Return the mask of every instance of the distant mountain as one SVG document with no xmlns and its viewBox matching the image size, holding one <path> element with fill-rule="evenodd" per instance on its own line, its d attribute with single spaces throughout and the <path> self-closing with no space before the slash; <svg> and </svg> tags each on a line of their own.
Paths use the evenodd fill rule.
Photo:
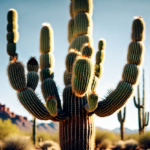
<svg viewBox="0 0 150 150">
<path fill-rule="evenodd" d="M 125 133 L 127 134 L 138 133 L 138 130 L 132 130 L 128 128 L 125 128 Z M 112 132 L 116 133 L 120 133 L 120 128 L 116 128 L 110 131 L 112 131 Z"/>
</svg>

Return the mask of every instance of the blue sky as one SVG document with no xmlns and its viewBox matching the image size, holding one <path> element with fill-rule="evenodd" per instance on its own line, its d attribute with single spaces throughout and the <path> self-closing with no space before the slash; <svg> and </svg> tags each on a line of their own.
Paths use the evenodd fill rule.
<svg viewBox="0 0 150 150">
<path fill-rule="evenodd" d="M 7 45 L 6 37 L 7 13 L 10 8 L 13 8 L 17 10 L 18 14 L 19 33 L 20 35 L 19 40 L 17 43 L 17 52 L 19 55 L 19 60 L 26 64 L 30 56 L 35 56 L 39 60 L 40 53 L 39 52 L 39 35 L 41 27 L 43 22 L 47 22 L 50 23 L 54 31 L 54 46 L 55 66 L 54 70 L 55 74 L 55 80 L 59 88 L 60 95 L 62 95 L 62 91 L 64 87 L 63 80 L 63 74 L 65 70 L 65 58 L 68 52 L 69 44 L 67 38 L 67 28 L 68 22 L 70 18 L 69 12 L 69 8 L 70 0 L 43 0 L 31 0 L 22 1 L 16 0 L 7 0 L 3 1 L 0 1 L 0 19 L 1 17 L 0 26 L 0 73 L 0 100 L 1 104 L 6 104 L 9 109 L 19 115 L 27 116 L 30 120 L 32 117 L 22 106 L 19 102 L 17 98 L 16 92 L 11 87 L 8 81 L 7 72 L 7 66 L 9 62 L 9 57 L 6 51 L 6 43 Z M 131 32 L 131 27 L 134 16 L 142 16 L 146 24 L 146 38 L 144 42 L 146 50 L 145 53 L 145 57 L 143 67 L 141 67 L 145 69 L 145 87 L 146 97 L 145 104 L 146 102 L 145 110 L 150 112 L 150 100 L 149 102 L 150 97 L 149 93 L 150 85 L 150 77 L 149 79 L 150 69 L 149 65 L 150 63 L 150 53 L 149 49 L 150 45 L 150 21 L 149 17 L 150 11 L 149 7 L 150 5 L 150 1 L 146 0 L 125 0 L 127 1 L 119 0 L 94 0 L 94 7 L 92 19 L 93 19 L 93 37 L 95 52 L 95 54 L 98 49 L 98 40 L 103 37 L 106 41 L 106 43 L 104 69 L 103 75 L 99 84 L 97 88 L 97 92 L 101 98 L 105 96 L 106 92 L 110 87 L 115 88 L 117 84 L 121 79 L 123 68 L 126 63 L 126 59 L 128 46 L 131 40 L 130 38 Z M 137 110 L 134 106 L 132 98 L 127 104 L 127 112 L 125 126 L 132 129 L 138 129 Z M 117 117 L 117 113 L 105 118 L 100 118 L 95 116 L 95 124 L 100 127 L 109 129 L 113 129 L 120 126 Z M 39 83 L 38 87 L 36 91 L 40 96 L 43 102 L 43 100 Z M 150 128 L 150 125 L 147 127 Z"/>
</svg>

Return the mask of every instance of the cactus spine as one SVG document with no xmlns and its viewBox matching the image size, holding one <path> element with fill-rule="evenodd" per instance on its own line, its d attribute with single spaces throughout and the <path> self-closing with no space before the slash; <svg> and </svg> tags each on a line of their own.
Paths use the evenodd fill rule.
<svg viewBox="0 0 150 150">
<path fill-rule="evenodd" d="M 124 140 L 124 125 L 126 113 L 126 107 L 123 107 L 125 108 L 119 111 L 117 115 L 118 115 L 118 120 L 120 123 L 120 132 L 121 140 Z M 122 114 L 122 110 L 123 110 L 123 117 Z"/>
<path fill-rule="evenodd" d="M 143 70 L 143 94 L 142 103 L 141 105 L 140 98 L 140 91 L 139 86 L 138 84 L 137 91 L 137 95 L 138 103 L 136 103 L 136 99 L 135 95 L 134 98 L 133 98 L 135 106 L 138 110 L 138 118 L 139 132 L 140 135 L 144 133 L 145 129 L 145 126 L 148 126 L 149 120 L 149 113 L 150 112 L 146 113 L 144 108 L 145 106 L 145 85 L 144 72 L 144 68 Z"/>
<path fill-rule="evenodd" d="M 70 41 L 69 51 L 66 60 L 66 70 L 64 75 L 64 79 L 66 86 L 63 91 L 63 109 L 61 106 L 60 99 L 56 85 L 53 79 L 54 75 L 52 70 L 54 65 L 54 61 L 52 53 L 53 49 L 53 38 L 52 29 L 49 24 L 44 24 L 40 33 L 40 65 L 41 71 L 40 76 L 42 93 L 46 103 L 46 107 L 40 100 L 34 91 L 35 86 L 35 82 L 27 81 L 31 83 L 29 88 L 27 83 L 26 85 L 26 80 L 24 72 L 24 66 L 18 61 L 11 62 L 8 67 L 8 77 L 13 88 L 18 91 L 17 94 L 20 102 L 33 116 L 41 120 L 50 120 L 59 122 L 59 128 L 60 146 L 62 150 L 94 150 L 94 139 L 95 131 L 93 113 L 100 117 L 109 116 L 125 105 L 125 104 L 132 95 L 136 84 L 138 82 L 140 66 L 143 60 L 143 54 L 144 50 L 142 42 L 137 41 L 138 37 L 144 36 L 144 27 L 137 28 L 139 24 L 134 19 L 133 33 L 139 32 L 132 39 L 131 45 L 128 50 L 128 54 L 127 59 L 128 63 L 123 70 L 122 80 L 118 84 L 115 90 L 114 90 L 102 101 L 98 102 L 98 96 L 95 92 L 97 84 L 101 76 L 102 68 L 102 63 L 104 59 L 105 40 L 101 39 L 98 44 L 98 48 L 99 50 L 96 55 L 96 63 L 95 68 L 92 59 L 94 51 L 91 44 L 92 38 L 92 18 L 93 0 L 71 0 L 74 13 L 71 16 L 75 23 L 71 26 L 71 30 Z M 36 75 L 34 73 L 29 78 Z"/>
</svg>

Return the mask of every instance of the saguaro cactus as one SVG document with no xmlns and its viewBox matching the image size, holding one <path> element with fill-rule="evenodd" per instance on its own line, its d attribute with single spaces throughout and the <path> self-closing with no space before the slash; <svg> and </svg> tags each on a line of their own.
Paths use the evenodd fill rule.
<svg viewBox="0 0 150 150">
<path fill-rule="evenodd" d="M 117 117 L 118 115 L 118 120 L 120 123 L 120 134 L 121 140 L 124 140 L 124 125 L 126 113 L 126 107 L 123 108 L 125 109 L 123 109 L 118 112 Z M 123 117 L 122 114 L 122 110 L 123 110 Z"/>
<path fill-rule="evenodd" d="M 32 115 L 41 120 L 50 120 L 59 122 L 59 126 L 60 146 L 62 150 L 94 150 L 94 136 L 95 132 L 93 113 L 100 117 L 103 117 L 111 115 L 123 106 L 133 94 L 135 85 L 138 81 L 139 76 L 140 66 L 143 60 L 143 54 L 144 50 L 142 41 L 136 41 L 142 38 L 137 38 L 144 35 L 144 22 L 142 18 L 138 18 L 133 21 L 132 34 L 134 34 L 128 50 L 127 63 L 124 68 L 122 76 L 122 79 L 114 90 L 102 101 L 98 102 L 98 96 L 95 92 L 97 84 L 101 76 L 102 68 L 102 63 L 104 59 L 105 45 L 105 41 L 101 39 L 98 44 L 99 50 L 96 55 L 96 65 L 93 64 L 92 59 L 95 50 L 92 47 L 92 18 L 93 0 L 72 0 L 71 2 L 70 9 L 72 20 L 68 27 L 69 32 L 68 38 L 70 43 L 69 50 L 66 60 L 66 70 L 64 74 L 65 87 L 63 91 L 63 108 L 62 108 L 55 82 L 53 79 L 54 75 L 52 69 L 54 65 L 54 58 L 52 54 L 53 40 L 52 28 L 48 24 L 44 24 L 40 33 L 40 65 L 41 71 L 40 73 L 42 94 L 46 102 L 46 108 L 32 89 L 26 86 L 26 83 L 23 65 L 18 61 L 10 62 L 7 69 L 10 83 L 12 87 L 16 90 L 20 102 Z"/>
<path fill-rule="evenodd" d="M 33 143 L 35 146 L 37 141 L 36 136 L 36 130 L 37 128 L 36 123 L 36 119 L 37 118 L 33 117 L 33 122 L 32 133 L 32 137 Z"/>
<path fill-rule="evenodd" d="M 135 106 L 138 110 L 138 120 L 139 130 L 139 134 L 140 134 L 144 133 L 145 129 L 145 126 L 147 126 L 149 122 L 149 111 L 147 114 L 145 111 L 145 107 L 144 109 L 145 105 L 145 85 L 144 72 L 144 68 L 143 70 L 143 92 L 142 105 L 140 101 L 141 101 L 140 98 L 140 91 L 139 86 L 138 84 L 137 91 L 137 96 L 138 102 L 137 104 L 136 99 L 135 95 L 134 98 L 133 98 Z"/>
</svg>

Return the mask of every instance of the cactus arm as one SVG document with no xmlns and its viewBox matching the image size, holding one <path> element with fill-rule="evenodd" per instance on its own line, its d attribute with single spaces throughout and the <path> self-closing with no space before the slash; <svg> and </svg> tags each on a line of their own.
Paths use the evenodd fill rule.
<svg viewBox="0 0 150 150">
<path fill-rule="evenodd" d="M 124 107 L 124 109 L 122 121 L 125 122 L 126 112 L 126 107 Z"/>
<path fill-rule="evenodd" d="M 122 81 L 118 84 L 118 85 L 116 89 L 109 94 L 104 100 L 99 102 L 98 105 L 98 106 L 95 111 L 95 114 L 101 117 L 103 117 L 108 116 L 112 114 L 122 107 L 124 106 L 128 99 L 132 96 L 133 92 L 133 86 L 129 83 Z"/>
<path fill-rule="evenodd" d="M 149 112 L 147 113 L 145 113 L 145 119 L 144 126 L 148 126 L 149 120 Z M 146 120 L 147 120 L 147 121 L 146 122 Z"/>
<path fill-rule="evenodd" d="M 122 119 L 121 121 L 121 110 L 117 113 L 118 119 L 118 120 L 121 124 Z"/>
<path fill-rule="evenodd" d="M 144 108 L 144 105 L 140 105 L 136 103 L 136 100 L 135 95 L 133 99 L 135 107 L 138 108 Z"/>
<path fill-rule="evenodd" d="M 131 37 L 132 41 L 129 45 L 128 49 L 127 60 L 128 64 L 126 64 L 123 70 L 122 77 L 122 81 L 120 82 L 119 83 L 116 89 L 105 98 L 105 100 L 99 102 L 98 105 L 97 109 L 95 110 L 95 114 L 101 117 L 108 116 L 112 114 L 119 109 L 124 106 L 124 105 L 128 100 L 130 98 L 133 96 L 134 89 L 134 85 L 135 85 L 138 83 L 140 72 L 141 67 L 140 67 L 143 61 L 144 47 L 143 43 L 141 42 L 143 39 L 145 29 L 144 26 L 144 22 L 142 18 L 139 17 L 133 21 L 132 28 L 132 32 Z M 138 100 L 139 101 L 140 101 L 139 97 Z M 138 29 L 137 27 L 138 25 Z M 140 35 L 139 33 L 140 31 Z"/>
</svg>

